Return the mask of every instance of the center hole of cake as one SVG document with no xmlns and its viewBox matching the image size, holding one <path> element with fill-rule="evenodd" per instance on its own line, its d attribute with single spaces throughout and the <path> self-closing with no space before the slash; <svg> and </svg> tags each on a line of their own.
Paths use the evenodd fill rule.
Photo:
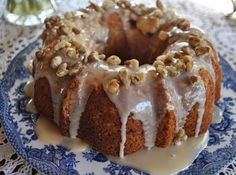
<svg viewBox="0 0 236 175">
<path fill-rule="evenodd" d="M 158 31 L 154 34 L 143 34 L 134 24 L 134 22 L 128 22 L 124 23 L 121 17 L 116 13 L 112 13 L 108 18 L 108 22 L 109 30 L 107 44 L 105 50 L 105 55 L 108 56 L 115 55 L 119 56 L 122 61 L 124 62 L 126 60 L 135 59 L 139 60 L 140 65 L 145 64 L 152 64 L 156 58 L 158 56 L 162 54 L 166 47 L 167 43 L 161 42 L 157 42 L 158 40 Z"/>
</svg>

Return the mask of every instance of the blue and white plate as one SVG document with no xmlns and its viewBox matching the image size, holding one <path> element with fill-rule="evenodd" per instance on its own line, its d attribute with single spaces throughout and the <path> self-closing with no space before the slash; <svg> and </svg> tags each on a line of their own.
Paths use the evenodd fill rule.
<svg viewBox="0 0 236 175">
<path fill-rule="evenodd" d="M 110 161 L 102 154 L 93 150 L 85 151 L 87 152 L 77 153 L 70 151 L 63 147 L 55 145 L 45 145 L 38 139 L 34 129 L 34 126 L 37 116 L 26 111 L 25 107 L 29 99 L 24 96 L 23 89 L 24 86 L 31 76 L 28 72 L 25 66 L 32 56 L 39 45 L 39 41 L 35 41 L 17 55 L 12 62 L 7 71 L 0 85 L 0 117 L 7 136 L 9 140 L 17 152 L 33 166 L 40 171 L 47 174 L 88 175 L 142 175 L 146 175 L 147 173 L 130 167 L 119 165 Z M 185 175 L 189 174 L 196 175 L 209 175 L 216 174 L 236 158 L 236 106 L 236 73 L 222 56 L 220 61 L 223 69 L 222 96 L 217 105 L 222 110 L 223 118 L 220 123 L 211 125 L 209 129 L 210 137 L 207 148 L 203 151 L 188 169 L 179 173 L 181 175 Z"/>
</svg>

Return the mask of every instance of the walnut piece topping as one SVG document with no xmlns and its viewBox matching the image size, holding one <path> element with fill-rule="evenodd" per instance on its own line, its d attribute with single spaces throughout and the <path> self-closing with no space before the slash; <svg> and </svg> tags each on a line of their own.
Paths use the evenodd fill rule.
<svg viewBox="0 0 236 175">
<path fill-rule="evenodd" d="M 67 12 L 65 13 L 64 14 L 64 18 L 68 19 L 72 19 L 70 18 L 74 17 L 74 13 L 72 12 Z"/>
<path fill-rule="evenodd" d="M 118 74 L 120 79 L 127 89 L 129 87 L 131 83 L 131 79 L 129 75 L 128 71 L 125 67 L 123 70 L 122 68 L 119 72 L 119 74 Z"/>
<path fill-rule="evenodd" d="M 188 30 L 189 29 L 191 24 L 189 20 L 182 18 L 178 18 L 176 22 L 178 28 L 179 28 L 184 31 Z"/>
<path fill-rule="evenodd" d="M 167 55 L 161 55 L 157 57 L 156 60 L 160 60 L 164 62 L 165 58 L 166 60 Z"/>
<path fill-rule="evenodd" d="M 185 62 L 183 63 L 187 63 L 191 61 L 192 61 L 192 57 L 188 55 L 184 55 L 180 57 L 182 58 L 181 59 Z"/>
<path fill-rule="evenodd" d="M 154 61 L 153 65 L 156 69 L 157 68 L 161 66 L 164 66 L 164 62 L 160 59 L 156 59 L 158 60 Z"/>
<path fill-rule="evenodd" d="M 174 54 L 174 58 L 176 58 L 180 59 L 183 55 L 183 53 L 181 52 L 175 52 Z"/>
<path fill-rule="evenodd" d="M 77 54 L 75 49 L 73 48 L 68 48 L 67 50 L 67 54 L 69 57 L 70 58 L 76 58 L 76 56 Z"/>
<path fill-rule="evenodd" d="M 32 75 L 33 71 L 33 60 L 30 60 L 27 66 L 27 69 Z"/>
<path fill-rule="evenodd" d="M 206 46 L 199 46 L 195 48 L 195 52 L 197 56 L 201 56 L 209 53 L 210 51 L 210 47 Z"/>
<path fill-rule="evenodd" d="M 90 1 L 90 7 L 92 8 L 97 12 L 101 12 L 102 10 L 102 8 L 98 5 L 97 4 Z"/>
<path fill-rule="evenodd" d="M 191 77 L 187 77 L 187 84 L 192 85 L 196 83 L 197 81 L 198 83 L 198 77 L 196 76 L 189 76 Z"/>
<path fill-rule="evenodd" d="M 186 70 L 186 64 L 180 60 L 179 59 L 176 63 L 176 65 L 175 65 L 178 71 Z"/>
<path fill-rule="evenodd" d="M 131 82 L 134 84 L 139 84 L 143 83 L 146 79 L 146 74 L 143 72 L 137 72 L 131 75 Z"/>
<path fill-rule="evenodd" d="M 164 60 L 164 64 L 167 65 L 171 65 L 173 63 L 174 59 L 174 54 L 170 53 L 168 53 L 165 58 Z"/>
<path fill-rule="evenodd" d="M 119 65 L 121 62 L 120 58 L 118 56 L 114 55 L 113 55 L 109 57 L 108 57 L 106 61 L 108 65 L 113 66 Z"/>
<path fill-rule="evenodd" d="M 99 57 L 100 60 L 104 60 L 106 57 L 106 55 L 104 54 L 100 54 Z"/>
<path fill-rule="evenodd" d="M 59 66 L 57 70 L 56 74 L 58 77 L 62 77 L 66 76 L 69 72 L 69 70 L 67 68 L 67 63 L 63 63 L 60 65 Z"/>
<path fill-rule="evenodd" d="M 76 34 L 80 34 L 80 30 L 78 28 L 74 27 L 73 26 L 72 31 Z"/>
<path fill-rule="evenodd" d="M 52 58 L 51 63 L 51 67 L 55 69 L 56 68 L 62 63 L 62 57 L 60 56 L 54 56 L 56 57 Z"/>
<path fill-rule="evenodd" d="M 111 80 L 105 85 L 109 93 L 110 92 L 112 94 L 117 94 L 119 91 L 119 86 L 120 88 L 119 81 L 117 79 L 113 79 Z"/>
<path fill-rule="evenodd" d="M 168 74 L 168 72 L 165 67 L 158 67 L 157 71 L 157 75 L 161 78 L 163 78 L 167 76 Z"/>
<path fill-rule="evenodd" d="M 68 42 L 63 40 L 64 41 L 59 41 L 54 47 L 54 48 L 56 51 L 62 49 L 66 47 L 70 47 L 72 45 Z"/>
<path fill-rule="evenodd" d="M 99 57 L 98 52 L 94 51 L 90 53 L 87 58 L 88 62 L 92 62 L 100 60 L 99 59 Z"/>
<path fill-rule="evenodd" d="M 130 68 L 135 70 L 139 68 L 139 61 L 136 59 L 130 59 L 132 60 L 128 60 L 124 62 L 125 65 Z"/>
<path fill-rule="evenodd" d="M 157 19 L 155 18 L 150 18 L 143 16 L 142 16 L 138 18 L 137 21 L 137 28 L 144 34 L 150 34 L 148 33 L 152 34 L 156 32 L 157 30 Z"/>
<path fill-rule="evenodd" d="M 163 13 L 160 9 L 156 9 L 150 14 L 156 17 L 160 17 L 164 14 Z"/>
<path fill-rule="evenodd" d="M 192 46 L 194 48 L 198 46 L 199 44 L 200 46 L 201 39 L 200 38 L 195 36 L 191 36 L 189 39 L 189 43 L 191 47 Z"/>
<path fill-rule="evenodd" d="M 193 50 L 188 46 L 183 46 L 181 49 L 181 50 L 184 54 L 189 55 L 193 54 Z"/>
<path fill-rule="evenodd" d="M 83 67 L 81 62 L 78 62 L 74 64 L 69 70 L 69 75 L 71 76 L 76 74 L 80 72 L 81 72 Z"/>
<path fill-rule="evenodd" d="M 168 76 L 169 74 L 172 78 L 173 77 L 177 76 L 178 72 L 176 68 L 177 67 L 171 66 L 166 66 L 167 72 L 168 70 Z"/>
<path fill-rule="evenodd" d="M 191 61 L 186 64 L 186 68 L 187 72 L 191 72 L 193 67 L 193 62 Z"/>
<path fill-rule="evenodd" d="M 88 62 L 92 62 L 102 60 L 103 60 L 107 57 L 103 54 L 99 54 L 97 51 L 93 51 L 88 55 L 87 60 Z"/>
<path fill-rule="evenodd" d="M 179 146 L 183 143 L 181 142 L 185 142 L 188 138 L 188 136 L 186 134 L 184 129 L 180 129 L 176 136 L 174 140 L 174 145 Z"/>
<path fill-rule="evenodd" d="M 85 47 L 77 40 L 76 39 L 72 39 L 71 42 L 81 54 L 85 53 L 86 51 Z"/>
<path fill-rule="evenodd" d="M 167 39 L 169 36 L 167 32 L 165 31 L 160 31 L 158 35 L 158 38 L 162 41 L 168 40 Z"/>
<path fill-rule="evenodd" d="M 59 32 L 64 35 L 69 35 L 71 32 L 69 27 L 65 26 L 60 26 L 59 28 Z"/>
</svg>

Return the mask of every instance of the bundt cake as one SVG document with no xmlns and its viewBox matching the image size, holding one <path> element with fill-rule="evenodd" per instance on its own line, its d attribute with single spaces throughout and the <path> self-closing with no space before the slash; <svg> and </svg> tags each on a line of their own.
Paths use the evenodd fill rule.
<svg viewBox="0 0 236 175">
<path fill-rule="evenodd" d="M 142 4 L 133 4 L 126 1 L 105 1 L 101 6 L 92 3 L 86 8 L 73 12 L 64 13 L 64 17 L 54 16 L 45 20 L 45 29 L 41 36 L 43 43 L 42 49 L 36 52 L 36 57 L 33 62 L 34 92 L 33 100 L 39 112 L 55 122 L 59 127 L 63 135 L 74 138 L 78 137 L 85 141 L 95 149 L 105 154 L 122 157 L 135 152 L 145 147 L 149 149 L 155 146 L 160 147 L 166 147 L 173 143 L 178 143 L 180 138 L 183 140 L 206 132 L 211 121 L 214 103 L 220 96 L 221 85 L 221 71 L 216 52 L 211 44 L 202 31 L 192 26 L 189 21 L 176 15 L 174 11 L 164 7 L 160 1 L 156 2 L 156 7 L 146 7 Z"/>
</svg>

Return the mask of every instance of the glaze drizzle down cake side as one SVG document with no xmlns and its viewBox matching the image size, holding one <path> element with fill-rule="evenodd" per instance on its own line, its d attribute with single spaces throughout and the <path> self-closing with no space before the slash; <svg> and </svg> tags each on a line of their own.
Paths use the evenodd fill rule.
<svg viewBox="0 0 236 175">
<path fill-rule="evenodd" d="M 174 11 L 163 7 L 159 0 L 156 7 L 146 7 L 141 4 L 137 5 L 131 4 L 127 1 L 105 1 L 101 7 L 91 2 L 89 7 L 73 12 L 65 13 L 64 17 L 54 16 L 45 21 L 45 29 L 41 36 L 44 44 L 42 50 L 36 51 L 36 58 L 33 62 L 34 92 L 34 102 L 39 112 L 54 121 L 59 127 L 63 135 L 73 138 L 78 137 L 87 142 L 94 148 L 108 155 L 123 156 L 137 151 L 145 147 L 149 149 L 155 146 L 160 147 L 165 147 L 173 143 L 178 144 L 186 139 L 206 132 L 211 121 L 214 103 L 220 96 L 221 71 L 215 50 L 201 30 L 191 26 L 189 21 L 176 15 Z"/>
</svg>

